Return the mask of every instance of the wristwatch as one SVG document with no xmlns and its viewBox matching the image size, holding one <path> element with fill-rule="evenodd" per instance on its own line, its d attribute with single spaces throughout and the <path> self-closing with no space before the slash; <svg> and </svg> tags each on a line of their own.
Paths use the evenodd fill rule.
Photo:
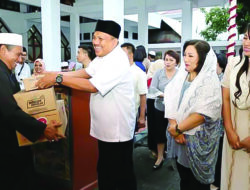
<svg viewBox="0 0 250 190">
<path fill-rule="evenodd" d="M 58 74 L 56 77 L 56 83 L 58 83 L 60 85 L 63 81 L 63 75 L 62 74 Z"/>
<path fill-rule="evenodd" d="M 178 124 L 176 124 L 175 129 L 177 134 L 179 135 L 183 133 L 178 127 Z"/>
</svg>

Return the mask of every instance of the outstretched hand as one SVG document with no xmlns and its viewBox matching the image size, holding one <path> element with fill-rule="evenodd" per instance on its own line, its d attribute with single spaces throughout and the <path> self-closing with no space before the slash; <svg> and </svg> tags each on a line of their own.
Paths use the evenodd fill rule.
<svg viewBox="0 0 250 190">
<path fill-rule="evenodd" d="M 40 89 L 48 88 L 56 84 L 56 78 L 57 74 L 52 72 L 48 73 L 46 73 L 44 77 L 39 80 L 36 84 L 36 86 Z"/>
</svg>

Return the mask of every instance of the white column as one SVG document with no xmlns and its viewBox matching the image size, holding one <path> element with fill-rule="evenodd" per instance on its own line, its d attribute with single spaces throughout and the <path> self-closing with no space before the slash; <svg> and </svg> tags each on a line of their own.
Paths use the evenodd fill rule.
<svg viewBox="0 0 250 190">
<path fill-rule="evenodd" d="M 78 47 L 80 44 L 80 21 L 79 14 L 73 13 L 71 13 L 70 16 L 70 41 L 71 55 L 71 59 L 72 61 L 76 61 L 76 59 Z"/>
<path fill-rule="evenodd" d="M 45 62 L 46 68 L 46 70 L 51 71 L 60 71 L 61 69 L 61 42 L 60 21 L 60 1 L 58 0 L 41 0 L 41 8 L 42 28 L 43 58 Z"/>
<path fill-rule="evenodd" d="M 103 20 L 112 20 L 120 24 L 121 28 L 121 32 L 119 37 L 119 41 L 120 45 L 124 42 L 124 0 L 103 0 Z"/>
<path fill-rule="evenodd" d="M 24 30 L 22 34 L 23 38 L 23 46 L 26 48 L 27 52 L 27 56 L 28 54 L 28 29 L 29 31 L 28 24 L 28 20 L 25 19 L 24 21 L 23 28 L 24 26 Z"/>
<path fill-rule="evenodd" d="M 192 0 L 183 0 L 182 7 L 182 32 L 181 41 L 182 47 L 186 40 L 188 40 L 192 39 Z"/>
<path fill-rule="evenodd" d="M 147 51 L 148 43 L 148 12 L 146 8 L 146 1 L 144 0 L 138 0 L 138 5 L 139 9 L 138 16 L 138 43 L 139 45 L 143 45 L 146 49 Z"/>
</svg>

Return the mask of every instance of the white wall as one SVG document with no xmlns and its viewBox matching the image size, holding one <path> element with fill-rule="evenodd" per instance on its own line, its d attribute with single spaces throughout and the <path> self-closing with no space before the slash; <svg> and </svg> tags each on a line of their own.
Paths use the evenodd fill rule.
<svg viewBox="0 0 250 190">
<path fill-rule="evenodd" d="M 0 10 L 0 16 L 4 22 L 5 22 L 12 32 L 18 33 L 24 35 L 26 35 L 30 27 L 34 24 L 38 29 L 41 33 L 41 24 L 38 18 L 34 21 L 30 20 L 26 23 L 24 14 L 22 13 L 14 12 L 1 9 Z M 179 51 L 180 47 L 180 44 L 151 44 L 148 46 L 149 50 L 161 51 L 163 54 L 166 50 L 170 49 L 174 49 L 173 50 Z M 86 23 L 80 24 L 80 31 L 82 34 L 85 33 L 90 33 L 90 40 L 81 40 L 81 42 L 91 42 L 92 40 L 92 34 L 94 31 L 96 24 L 95 22 L 91 23 Z M 142 44 L 138 44 L 138 40 L 133 40 L 132 38 L 132 34 L 133 32 L 138 33 L 138 29 L 137 26 L 130 26 L 128 23 L 127 25 L 125 20 L 125 31 L 129 31 L 129 37 L 128 39 L 124 39 L 124 42 L 129 42 L 136 46 L 140 45 Z M 69 22 L 61 21 L 61 29 L 68 40 L 69 41 L 70 41 L 70 37 Z M 222 45 L 220 41 L 218 42 L 212 42 L 213 49 L 217 52 L 221 50 L 226 50 L 226 47 L 227 43 L 225 40 Z M 240 47 L 240 42 L 237 42 L 236 49 L 235 47 L 237 54 Z M 24 40 L 24 45 L 27 46 L 27 41 L 25 42 Z M 198 39 L 198 36 L 194 36 L 197 37 Z"/>
<path fill-rule="evenodd" d="M 138 40 L 136 40 L 132 39 L 133 32 L 134 33 L 138 33 L 138 27 L 136 26 L 126 26 L 125 24 L 125 31 L 128 31 L 128 39 L 124 39 L 124 42 L 128 42 L 133 44 L 135 47 L 139 45 L 142 45 L 140 44 L 139 44 Z M 139 34 L 138 35 L 139 37 Z"/>
<path fill-rule="evenodd" d="M 80 43 L 87 42 L 92 42 L 92 33 L 94 32 L 96 24 L 95 22 L 90 22 L 92 23 L 84 23 L 80 24 L 80 32 L 82 35 L 82 40 L 80 40 Z M 83 40 L 83 33 L 90 33 L 90 40 Z"/>
<path fill-rule="evenodd" d="M 26 32 L 25 22 L 24 18 L 24 14 L 22 13 L 14 12 L 1 9 L 0 10 L 0 16 L 2 19 L 4 21 L 11 31 L 20 34 L 22 34 Z"/>
</svg>

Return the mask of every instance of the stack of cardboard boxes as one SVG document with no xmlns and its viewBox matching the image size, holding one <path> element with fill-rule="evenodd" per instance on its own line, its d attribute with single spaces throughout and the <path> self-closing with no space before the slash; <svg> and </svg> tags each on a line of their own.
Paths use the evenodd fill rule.
<svg viewBox="0 0 250 190">
<path fill-rule="evenodd" d="M 58 122 L 62 122 L 62 126 L 58 128 L 59 133 L 64 135 L 67 124 L 67 118 L 65 109 L 64 102 L 63 100 L 56 100 L 55 92 L 53 87 L 51 88 L 40 90 L 33 90 L 36 89 L 35 83 L 38 81 L 31 78 L 29 78 L 25 80 L 24 84 L 25 88 L 25 91 L 21 91 L 13 95 L 17 103 L 22 110 L 38 120 L 39 121 L 48 124 L 53 120 L 57 121 Z M 34 144 L 26 138 L 21 134 L 17 131 L 17 135 L 19 146 L 32 145 L 30 144 Z M 48 140 L 44 137 L 42 137 L 35 143 L 40 142 L 44 142 Z"/>
</svg>

